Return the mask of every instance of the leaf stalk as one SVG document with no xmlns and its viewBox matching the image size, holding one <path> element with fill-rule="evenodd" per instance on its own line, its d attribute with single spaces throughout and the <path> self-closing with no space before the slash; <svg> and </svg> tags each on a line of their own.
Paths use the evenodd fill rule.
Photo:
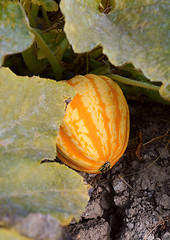
<svg viewBox="0 0 170 240">
<path fill-rule="evenodd" d="M 105 75 L 107 76 L 114 80 L 116 80 L 123 83 L 139 87 L 148 89 L 159 92 L 160 87 L 152 84 L 147 83 L 134 80 L 127 78 L 114 74 L 107 74 L 109 75 Z"/>
<path fill-rule="evenodd" d="M 34 34 L 35 40 L 44 53 L 50 64 L 55 75 L 56 80 L 61 80 L 62 78 L 62 69 L 60 63 L 54 55 L 38 32 L 37 33 L 36 29 L 30 27 L 30 31 Z"/>
</svg>

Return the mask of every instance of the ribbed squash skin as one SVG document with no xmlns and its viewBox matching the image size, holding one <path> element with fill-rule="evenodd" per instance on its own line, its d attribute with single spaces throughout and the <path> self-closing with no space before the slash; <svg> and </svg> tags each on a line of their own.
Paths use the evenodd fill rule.
<svg viewBox="0 0 170 240">
<path fill-rule="evenodd" d="M 123 154 L 127 146 L 129 137 L 129 109 L 125 98 L 119 86 L 112 80 L 104 76 L 97 76 L 92 74 L 88 74 L 84 76 L 79 75 L 66 82 L 76 89 L 77 93 L 74 99 L 67 105 L 66 113 L 57 138 L 57 155 L 61 161 L 72 168 L 89 173 L 101 173 L 113 167 L 113 166 L 120 158 Z"/>
</svg>

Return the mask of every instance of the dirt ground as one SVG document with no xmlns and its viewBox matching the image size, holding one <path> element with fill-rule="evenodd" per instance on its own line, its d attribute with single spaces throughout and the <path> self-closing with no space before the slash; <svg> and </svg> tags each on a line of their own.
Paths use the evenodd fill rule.
<svg viewBox="0 0 170 240">
<path fill-rule="evenodd" d="M 145 100 L 138 100 L 136 101 L 129 101 L 131 120 L 131 128 L 130 139 L 127 151 L 124 155 L 111 170 L 102 175 L 85 174 L 81 173 L 85 180 L 93 186 L 90 192 L 90 200 L 86 209 L 78 223 L 72 222 L 68 227 L 69 232 L 73 240 L 170 240 L 170 192 L 169 188 L 170 178 L 170 156 L 168 143 L 170 134 L 169 130 L 170 126 L 170 106 L 165 106 Z"/>
</svg>

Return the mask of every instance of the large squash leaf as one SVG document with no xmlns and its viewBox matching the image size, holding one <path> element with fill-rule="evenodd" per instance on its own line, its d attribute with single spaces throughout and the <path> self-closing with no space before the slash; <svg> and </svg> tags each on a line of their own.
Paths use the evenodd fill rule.
<svg viewBox="0 0 170 240">
<path fill-rule="evenodd" d="M 52 80 L 42 79 L 38 77 L 23 77 L 17 76 L 7 68 L 0 68 L 0 102 L 1 100 L 0 109 L 1 114 L 0 117 L 0 146 L 4 154 L 3 159 L 9 160 L 9 156 L 13 159 L 21 159 L 25 157 L 36 160 L 44 158 L 55 158 L 56 152 L 56 148 L 55 139 L 65 113 L 65 100 L 74 96 L 74 90 L 68 84 L 61 82 L 57 82 Z"/>
<path fill-rule="evenodd" d="M 11 3 L 11 1 L 4 1 L 0 2 L 0 66 L 2 65 L 4 58 L 5 55 L 21 52 L 30 46 L 33 42 L 34 38 L 32 33 L 30 33 L 29 28 L 29 24 L 22 7 L 19 3 Z"/>
<path fill-rule="evenodd" d="M 124 0 L 123 1 L 117 0 L 115 2 L 117 7 L 108 15 L 107 15 L 98 11 L 100 0 L 93 0 L 89 1 L 83 0 L 62 0 L 60 5 L 62 11 L 65 16 L 65 31 L 70 42 L 76 52 L 83 52 L 91 50 L 97 45 L 103 45 L 103 52 L 108 56 L 110 61 L 115 65 L 120 65 L 131 61 L 136 68 L 140 68 L 151 81 L 163 82 L 160 92 L 164 98 L 170 98 L 169 63 L 169 54 L 170 50 L 168 42 L 168 33 L 169 25 L 168 18 L 170 6 L 167 0 L 140 0 L 136 1 Z"/>
<path fill-rule="evenodd" d="M 68 224 L 73 217 L 78 217 L 82 212 L 88 201 L 87 187 L 82 182 L 82 178 L 74 171 L 63 165 L 55 163 L 44 164 L 40 165 L 40 161 L 45 158 L 50 159 L 54 159 L 56 155 L 56 137 L 59 127 L 64 116 L 67 99 L 72 99 L 75 94 L 74 89 L 64 82 L 57 82 L 52 80 L 42 79 L 38 77 L 19 77 L 6 68 L 1 68 L 0 71 L 0 160 L 0 217 L 5 217 L 24 216 L 31 212 L 40 212 L 45 214 L 49 213 L 57 218 L 63 224 Z"/>
<path fill-rule="evenodd" d="M 87 192 L 88 192 L 87 185 L 84 185 L 82 177 L 79 176 L 79 174 L 65 166 L 58 163 L 39 164 L 28 159 L 20 160 L 17 161 L 5 161 L 0 163 L 0 172 L 1 176 L 0 181 L 0 218 L 7 216 L 12 218 L 21 216 L 25 216 L 29 213 L 36 213 L 50 214 L 54 217 L 56 217 L 61 224 L 67 224 L 74 218 L 78 219 L 84 210 L 89 199 Z M 9 163 L 13 166 L 8 167 Z"/>
<path fill-rule="evenodd" d="M 0 240 L 33 240 L 33 239 L 25 237 L 26 236 L 22 236 L 13 229 L 10 229 L 0 228 Z"/>
</svg>

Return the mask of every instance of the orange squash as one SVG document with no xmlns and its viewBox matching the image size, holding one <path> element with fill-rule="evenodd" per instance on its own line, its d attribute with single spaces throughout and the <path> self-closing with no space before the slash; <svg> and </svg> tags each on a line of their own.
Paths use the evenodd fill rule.
<svg viewBox="0 0 170 240">
<path fill-rule="evenodd" d="M 76 89 L 77 93 L 73 100 L 68 104 L 63 122 L 62 122 L 59 133 L 57 137 L 57 155 L 60 160 L 72 168 L 77 170 L 89 173 L 102 173 L 110 169 L 120 158 L 123 154 L 127 146 L 129 137 L 129 109 L 125 98 L 119 86 L 114 81 L 107 77 L 103 76 L 99 76 L 91 74 L 88 74 L 84 76 L 79 75 L 66 82 Z"/>
</svg>

